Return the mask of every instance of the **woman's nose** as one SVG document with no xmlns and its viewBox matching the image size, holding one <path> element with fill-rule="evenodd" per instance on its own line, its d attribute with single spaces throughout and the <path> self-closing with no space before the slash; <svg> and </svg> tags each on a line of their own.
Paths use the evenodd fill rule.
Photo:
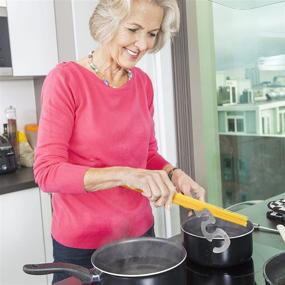
<svg viewBox="0 0 285 285">
<path fill-rule="evenodd" d="M 141 51 L 145 51 L 147 48 L 147 40 L 145 35 L 140 35 L 135 44 L 140 50 Z"/>
</svg>

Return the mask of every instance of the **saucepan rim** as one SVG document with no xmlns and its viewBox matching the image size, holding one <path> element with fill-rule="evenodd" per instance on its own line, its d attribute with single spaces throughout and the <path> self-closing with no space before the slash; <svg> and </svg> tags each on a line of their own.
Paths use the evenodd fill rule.
<svg viewBox="0 0 285 285">
<path fill-rule="evenodd" d="M 282 253 L 279 253 L 273 256 L 266 261 L 263 267 L 263 274 L 264 278 L 269 285 L 275 285 L 269 278 L 266 271 L 266 268 L 272 261 L 280 256 L 285 256 L 285 252 L 280 252 Z"/>
<path fill-rule="evenodd" d="M 98 270 L 99 271 L 99 275 L 103 273 L 106 274 L 113 276 L 129 278 L 145 277 L 152 276 L 164 273 L 172 270 L 179 266 L 186 260 L 187 256 L 187 252 L 185 248 L 184 247 L 166 239 L 154 237 L 141 237 L 143 238 L 138 238 L 126 239 L 119 241 L 114 242 L 102 247 L 94 252 L 91 258 L 91 260 L 93 267 L 92 272 L 94 269 L 94 271 Z M 97 255 L 111 247 L 124 243 L 138 242 L 139 241 L 148 241 L 161 242 L 164 244 L 168 244 L 180 250 L 183 256 L 183 258 L 177 263 L 171 267 L 155 272 L 140 274 L 121 274 L 112 272 L 102 269 L 98 266 L 96 265 L 96 261 L 94 261 Z"/>
<path fill-rule="evenodd" d="M 254 231 L 254 226 L 252 222 L 250 221 L 248 221 L 247 227 L 250 227 L 250 230 L 243 234 L 230 237 L 230 240 L 240 238 L 246 236 L 250 234 Z M 188 231 L 184 229 L 184 227 L 191 219 L 191 217 L 184 222 L 182 224 L 180 227 L 182 232 L 183 232 L 194 237 L 203 238 L 201 239 L 206 239 L 206 237 L 201 235 L 199 235 L 189 232 Z M 224 240 L 224 238 L 220 237 L 216 237 L 212 240 Z"/>
</svg>

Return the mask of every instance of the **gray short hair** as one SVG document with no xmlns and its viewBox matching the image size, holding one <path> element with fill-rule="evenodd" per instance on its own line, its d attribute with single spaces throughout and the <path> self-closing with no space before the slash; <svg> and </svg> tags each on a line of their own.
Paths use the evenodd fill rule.
<svg viewBox="0 0 285 285">
<path fill-rule="evenodd" d="M 100 43 L 111 41 L 115 34 L 120 24 L 125 17 L 129 14 L 132 0 L 99 0 L 99 2 L 95 8 L 93 13 L 89 21 L 89 26 L 90 32 L 93 38 Z M 158 34 L 154 48 L 149 52 L 156 52 L 160 50 L 164 45 L 168 39 L 172 37 L 179 29 L 180 19 L 180 15 L 178 6 L 176 0 L 149 0 L 153 3 L 164 9 L 164 16 L 161 28 L 161 30 Z"/>
</svg>

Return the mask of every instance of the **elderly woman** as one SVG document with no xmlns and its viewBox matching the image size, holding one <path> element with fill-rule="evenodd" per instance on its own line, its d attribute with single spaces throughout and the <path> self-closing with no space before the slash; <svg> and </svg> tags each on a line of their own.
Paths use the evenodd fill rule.
<svg viewBox="0 0 285 285">
<path fill-rule="evenodd" d="M 179 12 L 176 0 L 100 0 L 90 19 L 90 30 L 93 37 L 100 45 L 85 58 L 77 62 L 66 62 L 57 65 L 46 78 L 42 91 L 42 107 L 34 170 L 36 180 L 42 190 L 52 193 L 52 203 L 53 211 L 52 232 L 55 261 L 68 262 L 91 268 L 90 258 L 95 249 L 107 243 L 127 237 L 153 236 L 153 217 L 149 200 L 157 206 L 170 206 L 175 190 L 188 195 L 194 194 L 199 199 L 204 200 L 205 192 L 202 188 L 181 170 L 174 167 L 158 153 L 154 131 L 153 112 L 153 88 L 149 77 L 134 65 L 148 52 L 159 51 L 172 34 L 179 29 Z M 60 281 L 68 276 L 64 274 L 56 273 L 53 282 Z M 127 189 L 141 189 L 142 193 Z"/>
</svg>

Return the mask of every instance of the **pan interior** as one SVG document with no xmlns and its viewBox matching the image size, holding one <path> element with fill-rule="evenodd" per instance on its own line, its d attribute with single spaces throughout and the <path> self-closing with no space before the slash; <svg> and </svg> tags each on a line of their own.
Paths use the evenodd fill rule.
<svg viewBox="0 0 285 285">
<path fill-rule="evenodd" d="M 253 225 L 249 222 L 247 226 L 248 227 L 245 227 L 222 220 L 218 218 L 214 218 L 216 219 L 216 223 L 215 224 L 211 224 L 207 226 L 207 231 L 210 233 L 214 232 L 217 228 L 221 228 L 222 229 L 227 233 L 230 238 L 238 237 L 238 236 L 246 234 L 251 231 L 253 230 Z M 183 224 L 182 229 L 186 232 L 200 237 L 204 237 L 203 236 L 201 229 L 201 222 L 205 221 L 208 217 L 200 217 L 194 216 L 190 218 Z"/>
<path fill-rule="evenodd" d="M 186 253 L 183 247 L 176 245 L 171 242 L 165 240 L 152 238 L 139 238 L 137 239 L 127 240 L 107 246 L 95 252 L 92 258 L 92 265 L 101 271 L 120 276 L 137 276 L 153 274 L 163 272 L 175 267 L 183 261 L 186 257 Z"/>
<path fill-rule="evenodd" d="M 285 283 L 285 265 L 284 267 L 285 261 L 285 253 L 283 253 L 276 256 L 269 260 L 269 262 L 265 265 L 264 270 L 264 272 L 266 276 L 271 283 L 269 284 L 284 285 Z"/>
</svg>

